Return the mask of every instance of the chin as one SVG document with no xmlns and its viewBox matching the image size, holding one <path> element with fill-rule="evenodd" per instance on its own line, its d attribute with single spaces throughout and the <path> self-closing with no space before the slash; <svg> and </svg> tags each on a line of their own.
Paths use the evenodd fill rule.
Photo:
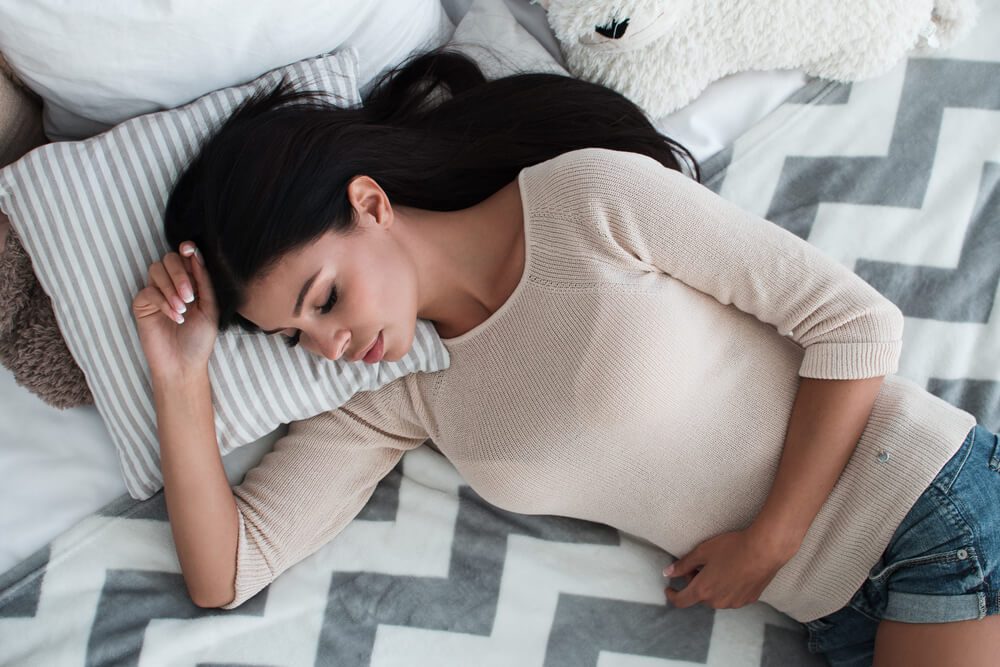
<svg viewBox="0 0 1000 667">
<path fill-rule="evenodd" d="M 385 330 L 383 330 L 383 338 L 386 344 L 386 348 L 383 357 L 383 361 L 395 362 L 400 360 L 408 354 L 412 349 L 415 336 L 417 320 L 414 319 L 412 325 L 408 331 L 408 339 L 403 350 L 397 354 L 390 347 L 391 344 L 395 349 L 395 339 L 391 343 L 386 336 Z"/>
</svg>

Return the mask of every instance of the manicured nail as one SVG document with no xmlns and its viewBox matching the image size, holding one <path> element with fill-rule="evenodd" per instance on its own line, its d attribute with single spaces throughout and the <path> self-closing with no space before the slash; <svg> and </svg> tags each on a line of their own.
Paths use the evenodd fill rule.
<svg viewBox="0 0 1000 667">
<path fill-rule="evenodd" d="M 669 577 L 673 573 L 674 567 L 673 563 L 672 565 L 667 566 L 663 571 L 663 576 Z"/>
<path fill-rule="evenodd" d="M 193 293 L 191 287 L 187 285 L 182 285 L 180 289 L 180 293 L 185 303 L 191 303 L 194 299 Z M 180 312 L 184 312 L 183 310 Z"/>
<path fill-rule="evenodd" d="M 186 312 L 186 307 L 182 301 L 176 299 L 172 301 L 173 308 L 179 313 L 183 313 Z"/>
<path fill-rule="evenodd" d="M 175 319 L 178 324 L 182 324 L 184 323 L 184 319 L 182 315 L 178 314 L 177 313 Z"/>
<path fill-rule="evenodd" d="M 199 250 L 195 248 L 194 255 L 198 261 L 203 267 L 204 265 L 204 261 L 202 256 Z"/>
</svg>

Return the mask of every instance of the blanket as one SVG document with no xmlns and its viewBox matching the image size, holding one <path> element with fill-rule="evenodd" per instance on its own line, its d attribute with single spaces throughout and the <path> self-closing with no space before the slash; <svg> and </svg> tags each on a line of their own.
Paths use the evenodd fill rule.
<svg viewBox="0 0 1000 667">
<path fill-rule="evenodd" d="M 824 665 L 822 657 L 808 653 L 804 627 L 760 601 L 739 609 L 670 608 L 665 604 L 661 568 L 670 558 L 650 544 L 607 526 L 554 516 L 528 516 L 505 512 L 481 500 L 443 456 L 426 445 L 409 452 L 380 484 L 360 515 L 337 537 L 235 611 L 201 609 L 190 603 L 180 574 L 161 493 L 144 502 L 123 497 L 85 520 L 0 578 L 0 663 L 7 665 L 515 665 L 711 665 L 715 666 Z M 704 166 L 705 182 L 720 194 L 774 221 L 838 258 L 901 307 L 906 317 L 900 373 L 976 415 L 990 430 L 1000 430 L 1000 259 L 1000 41 L 1000 7 L 988 5 L 972 38 L 952 50 L 909 60 L 884 77 L 850 86 L 815 80 Z"/>
</svg>

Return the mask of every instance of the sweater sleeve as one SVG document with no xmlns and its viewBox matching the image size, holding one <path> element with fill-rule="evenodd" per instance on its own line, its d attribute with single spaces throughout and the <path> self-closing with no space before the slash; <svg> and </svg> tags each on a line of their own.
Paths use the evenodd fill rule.
<svg viewBox="0 0 1000 667">
<path fill-rule="evenodd" d="M 772 222 L 741 209 L 695 181 L 645 155 L 601 149 L 587 150 L 572 168 L 578 173 L 591 172 L 597 190 L 600 224 L 611 243 L 654 270 L 659 271 L 775 327 L 779 333 L 803 347 L 805 353 L 798 372 L 801 377 L 828 379 L 859 379 L 895 373 L 901 351 L 904 316 L 898 307 L 855 273 L 813 245 Z"/>
<path fill-rule="evenodd" d="M 381 479 L 395 467 L 405 452 L 421 445 L 428 436 L 419 424 L 402 416 L 404 377 L 374 391 L 358 393 L 338 409 L 307 419 L 290 423 L 287 433 L 233 491 L 238 509 L 239 532 L 236 559 L 235 598 L 222 609 L 236 608 L 269 584 L 285 570 L 316 551 L 336 536 L 364 507 Z"/>
</svg>

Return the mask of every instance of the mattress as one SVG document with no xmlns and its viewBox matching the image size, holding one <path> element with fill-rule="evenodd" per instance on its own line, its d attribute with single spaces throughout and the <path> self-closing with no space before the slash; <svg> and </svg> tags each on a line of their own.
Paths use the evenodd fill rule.
<svg viewBox="0 0 1000 667">
<path fill-rule="evenodd" d="M 0 487 L 0 572 L 8 569 L 84 517 L 125 492 L 110 437 L 93 406 L 61 411 L 50 407 L 13 382 L 12 374 L 0 367 L 0 458 L 0 473 L 7 482 Z M 800 71 L 749 72 L 728 77 L 711 85 L 693 104 L 671 115 L 653 121 L 660 130 L 688 147 L 699 161 L 710 158 L 808 81 Z M 544 46 L 561 64 L 565 64 L 541 7 L 519 0 L 506 0 L 509 7 L 522 26 Z M 287 427 L 283 427 L 223 458 L 230 480 L 236 483 L 270 448 Z M 452 23 L 457 23 L 468 9 L 472 0 L 441 0 Z M 74 443 L 68 452 L 64 443 Z"/>
</svg>

